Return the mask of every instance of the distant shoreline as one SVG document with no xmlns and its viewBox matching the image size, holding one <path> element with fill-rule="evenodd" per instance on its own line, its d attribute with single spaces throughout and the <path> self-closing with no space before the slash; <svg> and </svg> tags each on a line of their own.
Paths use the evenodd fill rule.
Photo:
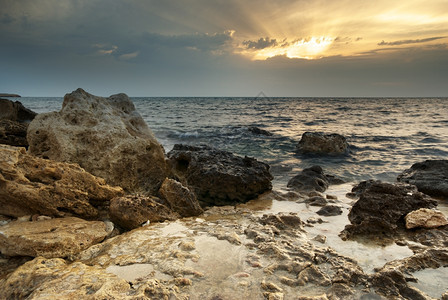
<svg viewBox="0 0 448 300">
<path fill-rule="evenodd" d="M 16 94 L 1 93 L 0 92 L 0 97 L 21 97 L 20 95 Z"/>
</svg>

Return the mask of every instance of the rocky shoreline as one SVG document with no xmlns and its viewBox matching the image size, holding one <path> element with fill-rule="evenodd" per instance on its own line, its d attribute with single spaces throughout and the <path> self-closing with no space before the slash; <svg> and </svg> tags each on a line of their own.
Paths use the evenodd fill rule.
<svg viewBox="0 0 448 300">
<path fill-rule="evenodd" d="M 344 183 L 317 166 L 303 170 L 289 181 L 284 191 L 272 190 L 272 177 L 267 164 L 204 145 L 177 145 L 167 154 L 136 110 L 131 100 L 123 93 L 103 99 L 79 89 L 65 96 L 61 111 L 36 115 L 15 103 L 3 101 L 0 122 L 14 122 L 25 126 L 26 145 L 14 143 L 14 131 L 0 128 L 0 165 L 0 299 L 325 299 L 448 299 L 448 287 L 437 291 L 437 295 L 429 295 L 417 287 L 418 272 L 448 268 L 448 222 L 444 213 L 436 209 L 437 205 L 447 201 L 448 161 L 429 161 L 417 163 L 400 175 L 396 183 L 368 181 L 357 184 L 347 196 L 329 194 L 327 188 Z M 392 259 L 368 272 L 354 256 L 340 253 L 331 246 L 336 237 L 342 243 L 369 241 L 376 248 L 394 245 L 405 250 L 406 255 Z M 298 145 L 298 151 L 323 155 L 347 155 L 350 147 L 344 137 L 335 134 L 305 133 Z M 343 222 L 340 232 L 331 231 L 337 222 Z M 274 210 L 275 204 L 289 209 Z"/>
</svg>

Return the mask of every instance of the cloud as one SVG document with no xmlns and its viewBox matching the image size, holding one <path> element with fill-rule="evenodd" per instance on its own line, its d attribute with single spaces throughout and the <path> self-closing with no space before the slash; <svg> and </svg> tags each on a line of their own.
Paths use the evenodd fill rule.
<svg viewBox="0 0 448 300">
<path fill-rule="evenodd" d="M 447 38 L 444 36 L 440 37 L 434 37 L 423 39 L 406 40 L 402 40 L 390 42 L 385 42 L 384 40 L 381 42 L 377 44 L 380 46 L 395 46 L 407 44 L 413 44 L 424 43 L 440 39 Z"/>
<path fill-rule="evenodd" d="M 260 38 L 260 39 L 256 41 L 248 40 L 243 41 L 242 44 L 248 49 L 263 49 L 277 46 L 278 44 L 276 39 L 271 39 L 268 37 L 264 38 Z"/>
<path fill-rule="evenodd" d="M 123 54 L 118 57 L 123 60 L 127 60 L 135 58 L 138 56 L 140 52 L 139 51 L 135 51 L 135 52 Z"/>
</svg>

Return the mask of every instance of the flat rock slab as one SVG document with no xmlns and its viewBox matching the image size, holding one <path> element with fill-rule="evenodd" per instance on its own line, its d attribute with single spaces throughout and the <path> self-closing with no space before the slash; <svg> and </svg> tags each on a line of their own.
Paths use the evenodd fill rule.
<svg viewBox="0 0 448 300">
<path fill-rule="evenodd" d="M 108 234 L 105 223 L 101 221 L 87 221 L 73 217 L 67 218 L 59 218 L 47 220 L 31 222 L 22 222 L 14 221 L 0 227 L 0 252 L 5 255 L 10 256 L 29 256 L 33 257 L 42 256 L 47 258 L 66 257 L 73 255 L 93 245 L 102 241 Z"/>
<path fill-rule="evenodd" d="M 432 196 L 448 198 L 448 160 L 427 160 L 427 161 L 414 164 L 410 169 L 406 170 L 396 178 L 398 181 L 408 183 L 417 186 L 418 190 Z"/>
</svg>

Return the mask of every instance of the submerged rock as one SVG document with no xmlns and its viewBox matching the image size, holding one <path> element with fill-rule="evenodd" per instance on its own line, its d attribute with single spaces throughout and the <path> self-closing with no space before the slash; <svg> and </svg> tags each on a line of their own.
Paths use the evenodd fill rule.
<svg viewBox="0 0 448 300">
<path fill-rule="evenodd" d="M 408 213 L 405 218 L 406 226 L 407 230 L 408 229 L 419 227 L 430 229 L 448 225 L 448 220 L 442 212 L 431 209 L 423 208 Z"/>
<path fill-rule="evenodd" d="M 342 154 L 347 153 L 348 149 L 348 143 L 345 137 L 339 134 L 327 134 L 319 132 L 304 132 L 302 137 L 297 146 L 297 150 L 302 153 L 327 154 Z"/>
<path fill-rule="evenodd" d="M 195 194 L 185 187 L 179 182 L 172 179 L 167 178 L 163 183 L 159 191 L 162 197 L 168 202 L 171 209 L 178 213 L 183 217 L 188 217 L 200 215 L 203 211 L 197 199 Z"/>
<path fill-rule="evenodd" d="M 123 197 L 118 197 L 111 200 L 110 205 L 110 209 L 109 211 L 111 220 L 123 228 L 129 230 L 140 227 L 146 222 L 161 222 L 167 220 L 174 220 L 180 217 L 178 214 L 174 212 L 167 206 L 161 203 L 161 199 L 151 196 L 128 195 Z"/>
<path fill-rule="evenodd" d="M 169 161 L 172 167 L 173 172 L 182 183 L 193 190 L 201 204 L 208 205 L 225 205 L 246 202 L 256 197 L 266 191 L 271 190 L 272 186 L 271 181 L 273 177 L 270 173 L 268 165 L 253 158 L 237 156 L 229 152 L 206 146 L 190 146 L 177 144 L 168 154 Z"/>
<path fill-rule="evenodd" d="M 16 217 L 36 214 L 59 217 L 73 215 L 91 219 L 99 216 L 96 206 L 108 204 L 110 199 L 124 193 L 121 188 L 107 185 L 104 180 L 88 173 L 77 165 L 52 161 L 28 155 L 23 148 L 0 145 L 0 214 Z"/>
<path fill-rule="evenodd" d="M 308 192 L 312 191 L 323 192 L 327 189 L 330 184 L 340 184 L 344 182 L 338 179 L 331 175 L 324 174 L 323 169 L 319 166 L 312 166 L 312 167 L 304 169 L 297 175 L 288 181 L 287 186 L 295 191 L 301 191 Z"/>
<path fill-rule="evenodd" d="M 81 88 L 65 96 L 61 111 L 42 114 L 38 115 L 31 123 L 28 130 L 29 152 L 34 155 L 59 161 L 77 163 L 91 173 L 105 179 L 109 184 L 122 186 L 126 191 L 141 192 L 156 192 L 167 175 L 167 171 L 163 147 L 157 141 L 149 128 L 135 108 L 131 100 L 124 94 L 119 94 L 104 98 L 89 94 Z"/>
<path fill-rule="evenodd" d="M 29 256 L 33 257 L 42 256 L 47 258 L 66 257 L 76 254 L 89 247 L 103 240 L 107 235 L 106 226 L 104 222 L 100 221 L 86 221 L 78 218 L 71 217 L 67 218 L 57 218 L 48 220 L 29 222 L 23 222 L 17 221 L 11 222 L 1 227 L 0 238 L 0 252 L 5 255 L 12 256 Z"/>
<path fill-rule="evenodd" d="M 274 135 L 270 132 L 266 130 L 262 129 L 258 127 L 253 126 L 249 126 L 251 127 L 248 127 L 248 131 L 254 134 L 267 136 L 271 136 Z"/>
<path fill-rule="evenodd" d="M 360 195 L 360 199 L 353 205 L 348 216 L 352 225 L 347 225 L 341 234 L 345 238 L 359 234 L 373 234 L 381 236 L 386 236 L 393 235 L 398 228 L 404 229 L 405 224 L 404 219 L 407 214 L 420 208 L 432 208 L 437 206 L 437 202 L 424 194 L 417 191 L 415 186 L 400 183 L 394 184 L 379 182 L 371 182 Z"/>
<path fill-rule="evenodd" d="M 397 177 L 398 181 L 408 183 L 417 186 L 418 190 L 432 196 L 448 198 L 448 160 L 428 160 L 412 165 L 410 169 L 406 170 Z"/>
</svg>

